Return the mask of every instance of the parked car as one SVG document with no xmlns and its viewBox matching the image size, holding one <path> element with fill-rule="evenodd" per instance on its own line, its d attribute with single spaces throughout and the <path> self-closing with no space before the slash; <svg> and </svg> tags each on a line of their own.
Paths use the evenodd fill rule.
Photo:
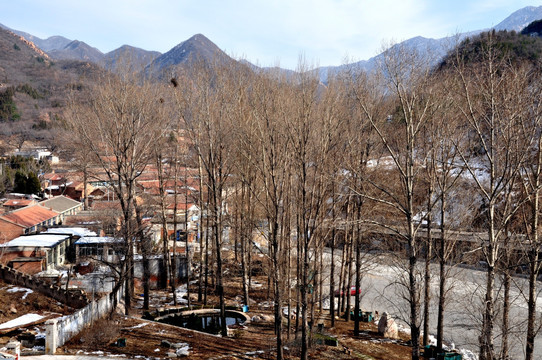
<svg viewBox="0 0 542 360">
<path fill-rule="evenodd" d="M 351 296 L 355 296 L 356 294 L 356 287 L 354 286 L 353 285 L 350 289 L 350 294 Z M 345 289 L 341 290 L 342 291 L 336 290 L 335 292 L 335 296 L 343 296 Z M 358 294 L 361 294 L 361 289 L 358 289 Z"/>
</svg>

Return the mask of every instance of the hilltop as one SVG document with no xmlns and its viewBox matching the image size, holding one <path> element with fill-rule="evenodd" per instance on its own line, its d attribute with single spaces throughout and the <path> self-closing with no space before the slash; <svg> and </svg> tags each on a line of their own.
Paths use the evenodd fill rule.
<svg viewBox="0 0 542 360">
<path fill-rule="evenodd" d="M 29 140 L 49 141 L 54 136 L 51 131 L 61 120 L 61 112 L 72 89 L 83 89 L 91 78 L 103 71 L 96 65 L 90 62 L 64 61 L 55 61 L 45 52 L 21 36 L 7 30 L 0 29 L 0 105 L 4 110 L 0 119 L 2 126 L 3 142 L 0 146 L 13 148 Z"/>
</svg>

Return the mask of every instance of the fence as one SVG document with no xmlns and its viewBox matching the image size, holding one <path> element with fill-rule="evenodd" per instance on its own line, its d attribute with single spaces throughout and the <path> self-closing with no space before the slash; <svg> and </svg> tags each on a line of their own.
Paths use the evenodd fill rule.
<svg viewBox="0 0 542 360">
<path fill-rule="evenodd" d="M 114 303 L 114 296 L 116 296 L 118 302 L 120 302 L 124 291 L 124 286 L 121 286 L 116 294 L 112 293 L 108 296 L 105 296 L 98 300 L 90 302 L 87 306 L 77 311 L 73 314 L 46 321 L 46 354 L 55 354 L 57 348 L 64 345 L 68 341 L 79 333 L 85 327 L 91 324 L 96 320 L 102 318 L 110 312 Z"/>
</svg>

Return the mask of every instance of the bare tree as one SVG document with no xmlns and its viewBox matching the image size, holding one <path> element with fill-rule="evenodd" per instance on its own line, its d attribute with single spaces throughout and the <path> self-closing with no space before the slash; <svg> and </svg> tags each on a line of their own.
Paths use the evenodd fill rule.
<svg viewBox="0 0 542 360">
<path fill-rule="evenodd" d="M 160 125 L 164 122 L 163 110 L 159 88 L 127 74 L 123 77 L 105 77 L 92 89 L 89 100 L 84 103 L 70 103 L 66 116 L 70 129 L 100 166 L 106 174 L 122 209 L 122 224 L 120 233 L 124 241 L 124 259 L 118 283 L 114 290 L 118 290 L 122 282 L 126 282 L 125 305 L 127 314 L 130 310 L 133 291 L 133 263 L 134 237 L 139 233 L 135 221 L 135 181 L 151 161 L 152 153 L 151 144 L 161 138 L 164 127 Z"/>
<path fill-rule="evenodd" d="M 290 167 L 286 149 L 289 148 L 288 139 L 285 132 L 284 120 L 288 115 L 288 104 L 287 97 L 290 93 L 288 89 L 289 85 L 282 79 L 270 74 L 260 78 L 256 84 L 251 102 L 255 118 L 254 141 L 255 139 L 254 154 L 246 153 L 245 158 L 251 160 L 262 185 L 262 192 L 252 188 L 251 191 L 261 206 L 269 229 L 268 239 L 270 251 L 274 299 L 275 331 L 277 338 L 277 359 L 283 359 L 282 332 L 282 304 L 283 300 L 281 274 L 281 260 L 286 254 L 285 247 L 289 245 L 289 234 L 281 233 L 284 210 L 285 192 L 289 179 L 288 174 Z"/>
<path fill-rule="evenodd" d="M 417 219 L 420 208 L 418 192 L 421 185 L 423 159 L 419 158 L 424 127 L 438 106 L 431 84 L 431 73 L 427 56 L 422 57 L 418 52 L 395 45 L 387 50 L 380 66 L 380 79 L 376 82 L 371 82 L 369 78 L 363 74 L 359 75 L 360 86 L 356 98 L 360 109 L 376 133 L 388 159 L 384 170 L 389 177 L 387 183 L 379 182 L 367 177 L 375 192 L 366 192 L 362 194 L 365 198 L 387 207 L 393 214 L 402 218 L 402 225 L 377 221 L 373 222 L 390 230 L 405 241 L 406 255 L 408 263 L 406 267 L 407 280 L 405 284 L 406 297 L 409 307 L 408 323 L 411 329 L 412 359 L 419 359 L 420 311 L 420 284 L 418 264 L 421 242 L 417 234 L 421 224 Z M 376 109 L 390 110 L 387 116 L 383 116 Z M 395 180 L 390 182 L 390 176 Z"/>
<path fill-rule="evenodd" d="M 540 199 L 542 187 L 542 131 L 542 104 L 538 95 L 540 91 L 540 70 L 531 68 L 525 68 L 529 82 L 522 89 L 528 102 L 523 109 L 528 115 L 521 124 L 521 138 L 526 139 L 532 139 L 530 146 L 527 150 L 527 158 L 522 166 L 521 173 L 522 183 L 526 197 L 525 210 L 523 210 L 523 227 L 526 240 L 526 254 L 529 277 L 529 286 L 527 298 L 527 325 L 525 359 L 530 360 L 534 359 L 534 340 L 541 327 L 537 327 L 536 302 L 538 287 L 537 281 L 541 268 L 539 256 L 542 246 L 539 232 L 540 220 Z"/>
<path fill-rule="evenodd" d="M 175 87 L 180 110 L 187 132 L 194 144 L 195 151 L 204 169 L 209 200 L 207 217 L 211 220 L 211 232 L 215 249 L 216 269 L 216 285 L 220 302 L 221 334 L 226 337 L 227 333 L 225 317 L 225 310 L 222 265 L 222 249 L 226 210 L 225 208 L 226 184 L 232 171 L 233 161 L 229 156 L 232 140 L 231 127 L 228 122 L 231 118 L 232 113 L 231 88 L 229 68 L 223 64 L 216 63 L 214 67 L 200 60 L 195 65 L 197 69 L 193 78 L 184 77 L 183 88 L 178 88 L 178 80 L 172 79 L 172 83 Z"/>
<path fill-rule="evenodd" d="M 487 262 L 486 284 L 480 341 L 480 360 L 492 360 L 498 358 L 495 346 L 495 278 L 500 253 L 509 222 L 519 207 L 518 199 L 514 198 L 515 191 L 509 191 L 516 188 L 519 173 L 526 156 L 529 142 L 522 138 L 517 130 L 524 120 L 524 113 L 521 109 L 523 101 L 520 97 L 522 92 L 518 92 L 526 82 L 525 75 L 518 73 L 509 61 L 507 56 L 495 45 L 494 33 L 488 33 L 480 52 L 481 61 L 467 64 L 458 56 L 455 65 L 458 82 L 456 106 L 469 130 L 468 142 L 459 146 L 461 159 L 475 186 L 477 192 L 484 204 L 484 219 L 483 226 L 487 232 L 487 239 L 482 242 L 483 259 Z"/>
</svg>

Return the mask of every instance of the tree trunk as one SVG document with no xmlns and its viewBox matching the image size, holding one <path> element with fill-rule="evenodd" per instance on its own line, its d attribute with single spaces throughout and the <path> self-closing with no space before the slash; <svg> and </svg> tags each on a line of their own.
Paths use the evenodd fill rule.
<svg viewBox="0 0 542 360">
<path fill-rule="evenodd" d="M 330 303 L 330 315 L 331 327 L 335 327 L 335 263 L 334 259 L 335 253 L 335 245 L 336 237 L 335 224 L 333 220 L 333 222 L 331 246 L 330 273 L 330 287 L 329 291 Z M 334 209 L 333 211 L 333 218 L 334 220 Z"/>
<path fill-rule="evenodd" d="M 205 230 L 205 260 L 204 293 L 204 305 L 207 305 L 207 297 L 209 282 L 208 283 L 209 271 L 209 238 L 210 236 L 209 231 L 213 231 L 212 230 L 209 225 L 210 219 L 210 217 L 208 211 L 207 212 L 205 222 L 206 223 Z M 209 197 L 210 195 L 208 193 L 208 199 L 207 203 L 209 204 Z"/>
<path fill-rule="evenodd" d="M 494 228 L 495 220 L 495 206 L 491 202 L 489 205 L 489 238 L 486 255 L 488 265 L 486 275 L 486 285 L 485 304 L 482 322 L 482 329 L 480 339 L 480 360 L 494 360 L 495 358 L 493 332 L 494 334 L 494 291 L 496 255 L 497 250 L 496 245 L 496 241 L 497 241 Z"/>
<path fill-rule="evenodd" d="M 443 343 L 444 321 L 444 314 L 446 299 L 446 275 L 445 271 L 446 259 L 446 241 L 445 213 L 446 205 L 444 191 L 442 191 L 441 196 L 440 219 L 441 217 L 440 232 L 441 232 L 439 242 L 439 298 L 437 320 L 437 350 L 442 352 Z M 444 188 L 446 186 L 444 182 Z"/>
<path fill-rule="evenodd" d="M 241 250 L 241 259 L 242 281 L 242 287 L 244 302 L 247 305 L 249 305 L 249 294 L 247 266 L 246 260 L 247 256 L 247 244 L 250 250 L 250 238 L 252 234 L 252 225 L 252 215 L 251 217 L 252 209 L 252 199 L 250 194 L 250 190 L 247 191 L 244 181 L 242 185 L 241 203 L 243 204 L 241 213 L 240 217 L 241 225 L 241 236 L 240 240 Z M 243 213 L 245 208 L 244 203 L 245 197 L 247 197 L 247 213 L 250 218 L 246 219 Z"/>
<path fill-rule="evenodd" d="M 338 293 L 338 309 L 337 311 L 339 315 L 344 312 L 345 304 L 345 300 L 344 296 L 343 291 L 345 287 L 344 283 L 345 281 L 345 275 L 344 277 L 346 267 L 347 249 L 348 249 L 347 242 L 347 224 L 343 233 L 343 245 L 341 253 L 341 262 L 339 278 L 339 288 L 337 289 Z M 348 214 L 346 219 L 348 222 Z"/>
<path fill-rule="evenodd" d="M 531 239 L 529 254 L 529 279 L 528 304 L 526 344 L 525 360 L 533 360 L 534 352 L 534 342 L 537 334 L 536 323 L 537 282 L 537 278 L 540 270 L 539 257 L 540 246 L 538 230 L 539 228 L 540 205 L 539 201 L 540 185 L 540 177 L 542 169 L 542 150 L 541 143 L 542 139 L 540 136 L 537 142 L 538 146 L 537 165 L 533 174 L 534 189 L 530 203 L 531 215 L 530 227 Z"/>
<path fill-rule="evenodd" d="M 302 275 L 301 296 L 302 332 L 302 339 L 301 360 L 308 360 L 309 338 L 308 329 L 307 325 L 308 303 L 307 295 L 308 275 L 310 268 L 308 249 L 308 244 L 309 240 L 305 238 L 302 240 L 305 244 L 303 248 L 303 262 Z M 305 233 L 303 236 L 304 237 L 308 236 Z"/>
<path fill-rule="evenodd" d="M 535 328 L 536 321 L 537 279 L 539 268 L 539 252 L 537 247 L 530 252 L 530 262 L 529 267 L 530 271 L 529 276 L 529 286 L 528 305 L 526 346 L 525 359 L 528 360 L 533 360 L 534 350 L 534 343 L 537 332 Z"/>
<path fill-rule="evenodd" d="M 198 224 L 198 235 L 200 247 L 199 258 L 199 263 L 200 267 L 199 270 L 198 293 L 198 302 L 202 302 L 203 298 L 203 283 L 204 271 L 207 265 L 203 263 L 204 260 L 203 251 L 207 252 L 207 244 L 204 245 L 203 237 L 206 232 L 204 226 L 203 216 L 204 212 L 203 193 L 203 173 L 201 159 L 198 155 L 198 160 L 199 190 L 198 199 L 200 212 L 200 216 Z"/>
<path fill-rule="evenodd" d="M 429 315 L 431 295 L 430 289 L 431 285 L 431 273 L 430 266 L 432 255 L 432 219 L 431 212 L 432 208 L 431 204 L 432 200 L 432 187 L 431 185 L 428 191 L 427 216 L 427 238 L 425 258 L 425 265 L 424 288 L 424 307 L 423 320 L 424 318 L 423 327 L 423 338 L 422 345 L 425 346 L 429 343 Z"/>
<path fill-rule="evenodd" d="M 83 177 L 84 195 L 83 193 L 84 199 L 84 209 L 85 211 L 88 210 L 89 203 L 88 198 L 88 187 L 87 189 L 88 181 L 88 171 L 87 164 L 85 164 L 83 168 Z"/>
<path fill-rule="evenodd" d="M 352 285 L 352 268 L 354 256 L 354 227 L 352 226 L 350 235 L 348 256 L 347 265 L 347 270 L 345 286 L 345 290 L 344 290 L 346 298 L 345 321 L 349 322 L 351 318 L 351 306 L 352 308 L 351 300 L 351 296 L 350 292 Z M 354 211 L 351 208 L 350 211 Z M 354 218 L 354 216 L 351 217 Z"/>
<path fill-rule="evenodd" d="M 273 257 L 273 272 L 274 294 L 274 304 L 275 326 L 275 334 L 277 338 L 277 360 L 282 360 L 283 356 L 282 335 L 282 316 L 281 312 L 282 304 L 280 281 L 280 268 L 279 263 L 280 255 L 279 253 L 280 249 L 278 240 L 278 232 L 279 226 L 276 219 L 273 222 L 271 238 Z M 275 209 L 275 213 L 274 215 L 278 217 L 278 209 Z"/>
<path fill-rule="evenodd" d="M 185 214 L 184 218 L 185 228 L 185 247 L 186 267 L 187 265 L 186 272 L 187 300 L 187 307 L 190 308 L 191 304 L 190 280 L 191 262 L 189 243 L 188 215 L 188 201 L 187 168 L 187 164 L 185 163 L 184 185 L 185 189 Z M 172 272 L 172 280 L 173 284 L 172 286 L 175 290 L 177 277 L 176 268 L 176 246 L 175 242 L 173 247 Z M 177 193 L 176 177 L 175 178 L 175 211 L 177 208 L 177 200 L 176 191 Z M 174 229 L 176 232 L 177 224 L 176 215 L 174 218 Z"/>
<path fill-rule="evenodd" d="M 361 277 L 361 262 L 360 239 L 360 223 L 358 222 L 356 226 L 355 248 L 356 255 L 355 266 L 355 294 L 354 327 L 354 335 L 359 337 L 360 331 L 360 299 Z M 361 216 L 361 204 L 358 204 L 357 213 L 359 220 Z M 351 289 L 348 289 L 349 294 Z"/>
<path fill-rule="evenodd" d="M 138 239 L 140 240 L 142 257 L 143 273 L 143 279 L 144 299 L 143 310 L 149 310 L 150 284 L 150 265 L 149 261 L 150 247 L 150 239 L 144 237 L 143 230 L 143 226 L 139 207 L 136 205 L 136 220 L 138 228 Z"/>
<path fill-rule="evenodd" d="M 503 299 L 502 329 L 501 355 L 499 359 L 505 360 L 509 360 L 509 332 L 510 328 L 509 324 L 510 306 L 510 297 L 511 277 L 509 269 L 504 269 L 503 276 L 503 286 L 504 290 Z"/>
</svg>

